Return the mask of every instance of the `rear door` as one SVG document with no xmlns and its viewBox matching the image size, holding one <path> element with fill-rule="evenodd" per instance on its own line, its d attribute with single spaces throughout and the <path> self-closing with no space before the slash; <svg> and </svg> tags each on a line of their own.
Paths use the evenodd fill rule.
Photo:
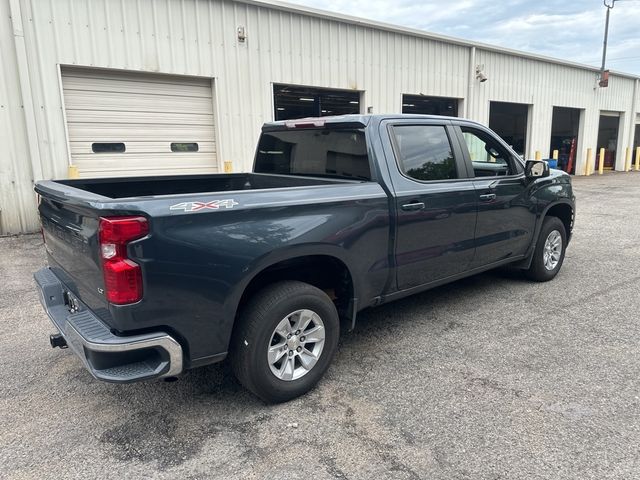
<svg viewBox="0 0 640 480">
<path fill-rule="evenodd" d="M 478 202 L 478 213 L 475 240 L 476 251 L 471 267 L 479 267 L 524 254 L 527 250 L 531 242 L 536 220 L 535 212 L 529 207 L 528 190 L 523 167 L 512 151 L 488 129 L 460 123 L 455 129 L 459 138 L 470 176 L 473 176 Z"/>
<path fill-rule="evenodd" d="M 448 120 L 410 120 L 382 122 L 382 138 L 389 140 L 387 163 L 395 192 L 396 232 L 395 253 L 398 289 L 402 290 L 430 283 L 463 272 L 468 268 L 473 256 L 473 242 L 476 218 L 476 196 L 473 183 L 469 178 L 455 132 Z"/>
</svg>

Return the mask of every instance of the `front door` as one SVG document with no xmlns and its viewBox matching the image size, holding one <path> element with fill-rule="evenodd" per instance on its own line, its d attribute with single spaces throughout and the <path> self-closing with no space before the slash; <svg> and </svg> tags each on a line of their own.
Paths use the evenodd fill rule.
<svg viewBox="0 0 640 480">
<path fill-rule="evenodd" d="M 488 130 L 461 124 L 457 131 L 468 166 L 474 178 L 474 184 L 478 200 L 478 213 L 475 237 L 475 254 L 472 267 L 479 267 L 513 257 L 518 257 L 526 252 L 531 243 L 535 227 L 536 216 L 527 199 L 529 193 L 522 165 L 502 142 Z"/>
<path fill-rule="evenodd" d="M 474 251 L 473 242 L 476 219 L 476 195 L 473 182 L 468 176 L 459 144 L 455 139 L 456 134 L 448 120 L 397 121 L 387 126 L 392 144 L 394 158 L 389 161 L 390 173 L 395 191 L 396 223 L 396 249 L 395 254 L 398 290 L 402 290 L 434 282 L 464 271 L 469 267 Z"/>
</svg>

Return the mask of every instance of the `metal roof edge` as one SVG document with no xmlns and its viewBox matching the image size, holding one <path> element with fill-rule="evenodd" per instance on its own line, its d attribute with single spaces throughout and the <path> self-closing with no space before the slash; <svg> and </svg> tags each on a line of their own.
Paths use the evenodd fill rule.
<svg viewBox="0 0 640 480">
<path fill-rule="evenodd" d="M 565 60 L 544 55 L 512 49 L 505 47 L 467 40 L 434 33 L 423 30 L 353 16 L 276 0 L 232 0 L 233 2 L 247 4 L 265 8 L 270 8 L 310 16 L 335 20 L 346 23 L 388 31 L 471 48 L 472 47 L 482 50 L 527 58 L 544 62 L 597 72 L 601 71 L 598 67 Z M 640 76 L 628 73 L 610 70 L 611 75 L 637 80 Z"/>
</svg>

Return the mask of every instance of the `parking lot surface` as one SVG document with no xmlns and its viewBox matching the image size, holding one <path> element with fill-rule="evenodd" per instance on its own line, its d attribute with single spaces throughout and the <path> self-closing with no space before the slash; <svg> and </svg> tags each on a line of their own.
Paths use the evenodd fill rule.
<svg viewBox="0 0 640 480">
<path fill-rule="evenodd" d="M 562 270 L 554 281 L 542 284 L 530 283 L 517 272 L 489 272 L 360 314 L 356 331 L 342 334 L 338 355 L 324 380 L 308 395 L 283 405 L 267 406 L 242 389 L 224 363 L 185 373 L 178 382 L 114 385 L 95 381 L 70 352 L 50 349 L 47 336 L 54 330 L 38 302 L 31 275 L 46 262 L 40 235 L 0 238 L 0 323 L 3 327 L 0 354 L 0 477 L 13 479 L 80 478 L 175 478 L 365 479 L 640 478 L 640 173 L 618 173 L 574 180 L 578 208 L 575 233 Z"/>
</svg>

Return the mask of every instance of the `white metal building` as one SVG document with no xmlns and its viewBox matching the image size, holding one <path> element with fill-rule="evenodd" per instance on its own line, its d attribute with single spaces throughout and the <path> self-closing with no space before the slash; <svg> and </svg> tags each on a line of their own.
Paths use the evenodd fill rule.
<svg viewBox="0 0 640 480">
<path fill-rule="evenodd" d="M 624 169 L 626 149 L 639 141 L 640 78 L 612 72 L 607 89 L 597 87 L 598 69 L 556 59 L 444 37 L 415 30 L 269 1 L 239 0 L 0 0 L 0 214 L 0 234 L 38 230 L 33 181 L 74 176 L 139 175 L 222 171 L 224 162 L 232 162 L 234 171 L 249 170 L 260 125 L 308 102 L 323 115 L 347 106 L 360 112 L 393 113 L 418 110 L 429 103 L 494 127 L 523 129 L 510 135 L 527 159 L 539 150 L 546 159 L 554 142 L 571 143 L 575 174 L 584 174 L 588 148 L 606 147 L 617 170 Z"/>
</svg>

